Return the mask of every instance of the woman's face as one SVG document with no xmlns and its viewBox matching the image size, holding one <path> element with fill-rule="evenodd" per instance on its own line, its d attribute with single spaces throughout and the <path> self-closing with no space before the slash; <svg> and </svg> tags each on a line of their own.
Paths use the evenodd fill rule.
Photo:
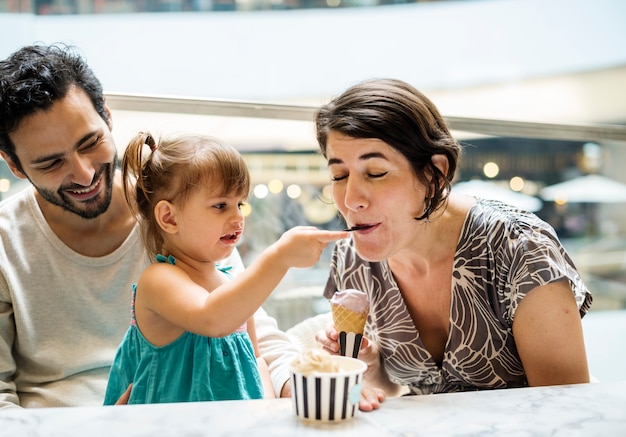
<svg viewBox="0 0 626 437">
<path fill-rule="evenodd" d="M 331 130 L 326 141 L 328 166 L 331 174 L 334 201 L 349 227 L 360 227 L 352 233 L 356 249 L 360 256 L 371 261 L 379 261 L 391 257 L 410 244 L 415 234 L 423 225 L 422 221 L 416 221 L 415 218 L 423 214 L 426 189 L 417 179 L 408 161 L 400 152 L 381 140 L 353 138 Z"/>
</svg>

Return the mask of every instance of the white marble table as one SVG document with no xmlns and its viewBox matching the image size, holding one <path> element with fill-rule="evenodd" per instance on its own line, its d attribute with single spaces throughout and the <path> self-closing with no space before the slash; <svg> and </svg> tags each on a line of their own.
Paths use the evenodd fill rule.
<svg viewBox="0 0 626 437">
<path fill-rule="evenodd" d="M 378 411 L 366 413 L 359 412 L 353 420 L 337 424 L 311 424 L 294 417 L 290 399 L 126 406 L 13 410 L 0 411 L 0 436 L 5 437 L 21 436 L 45 437 L 156 436 L 313 436 L 337 434 L 363 437 L 376 436 L 548 436 L 626 436 L 626 381 L 621 382 L 589 384 L 555 387 L 531 388 L 396 398 L 387 400 Z"/>
</svg>

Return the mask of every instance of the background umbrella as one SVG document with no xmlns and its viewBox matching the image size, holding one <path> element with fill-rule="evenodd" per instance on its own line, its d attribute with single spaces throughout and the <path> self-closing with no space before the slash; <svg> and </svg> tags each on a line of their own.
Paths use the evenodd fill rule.
<svg viewBox="0 0 626 437">
<path fill-rule="evenodd" d="M 626 184 L 614 180 L 600 175 L 591 174 L 574 178 L 554 185 L 548 186 L 540 190 L 540 196 L 547 201 L 552 201 L 560 205 L 575 204 L 583 204 L 586 211 L 587 219 L 587 234 L 590 236 L 598 236 L 597 211 L 597 204 L 620 203 L 626 203 Z"/>
<path fill-rule="evenodd" d="M 492 200 L 498 200 L 521 209 L 532 212 L 540 210 L 544 203 L 539 199 L 535 197 L 516 192 L 510 189 L 504 188 L 495 183 L 481 180 L 471 180 L 457 183 L 452 188 L 452 192 L 465 194 Z"/>
<path fill-rule="evenodd" d="M 548 186 L 540 190 L 540 196 L 545 200 L 561 203 L 615 203 L 626 202 L 626 184 L 611 179 L 603 176 L 592 174 L 571 179 L 554 185 Z"/>
</svg>

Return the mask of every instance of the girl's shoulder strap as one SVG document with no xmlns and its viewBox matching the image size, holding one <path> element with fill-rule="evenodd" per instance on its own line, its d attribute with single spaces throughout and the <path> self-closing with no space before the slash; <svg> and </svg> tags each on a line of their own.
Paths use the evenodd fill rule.
<svg viewBox="0 0 626 437">
<path fill-rule="evenodd" d="M 156 257 L 157 262 L 162 263 L 166 263 L 166 262 L 172 265 L 176 265 L 176 261 L 175 259 L 172 255 L 168 255 L 166 258 L 165 256 L 161 254 L 157 254 Z"/>
<path fill-rule="evenodd" d="M 232 270 L 232 266 L 228 265 L 229 266 L 222 266 L 217 263 L 215 265 L 218 270 L 225 274 L 230 278 L 232 279 L 233 277 L 231 273 L 230 274 L 230 270 Z"/>
</svg>

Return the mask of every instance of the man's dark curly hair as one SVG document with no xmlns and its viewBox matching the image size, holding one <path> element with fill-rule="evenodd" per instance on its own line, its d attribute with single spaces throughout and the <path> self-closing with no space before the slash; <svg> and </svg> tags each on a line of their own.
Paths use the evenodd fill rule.
<svg viewBox="0 0 626 437">
<path fill-rule="evenodd" d="M 0 150 L 5 153 L 22 172 L 22 167 L 16 154 L 15 147 L 8 135 L 17 130 L 24 119 L 38 111 L 46 111 L 58 100 L 64 98 L 73 86 L 77 86 L 86 92 L 99 115 L 108 123 L 102 86 L 84 59 L 73 47 L 62 44 L 52 44 L 50 45 L 32 45 L 21 48 L 4 60 L 0 61 Z"/>
</svg>

